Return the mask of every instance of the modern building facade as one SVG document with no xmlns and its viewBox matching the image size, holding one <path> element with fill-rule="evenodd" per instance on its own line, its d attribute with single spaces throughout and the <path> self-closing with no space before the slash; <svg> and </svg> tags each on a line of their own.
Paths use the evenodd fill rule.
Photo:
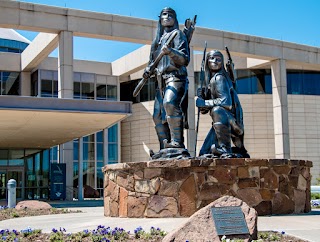
<svg viewBox="0 0 320 242">
<path fill-rule="evenodd" d="M 0 1 L 0 65 L 0 81 L 1 85 L 0 106 L 0 183 L 0 196 L 5 200 L 7 179 L 13 178 L 18 181 L 18 196 L 22 199 L 48 199 L 50 191 L 50 163 L 65 163 L 67 171 L 67 199 L 102 196 L 103 180 L 101 167 L 109 163 L 142 161 L 148 159 L 148 149 L 158 150 L 158 143 L 152 119 L 154 92 L 154 80 L 150 79 L 136 99 L 132 97 L 133 85 L 142 77 L 142 72 L 147 63 L 151 44 L 157 26 L 155 21 L 115 15 L 11 1 Z M 197 146 L 195 142 L 195 132 L 197 111 L 194 104 L 196 89 L 199 85 L 199 77 L 201 58 L 196 51 L 202 50 L 204 41 L 208 41 L 208 49 L 218 49 L 223 51 L 226 44 L 229 48 L 234 60 L 238 76 L 238 93 L 244 110 L 245 144 L 252 158 L 280 158 L 305 159 L 313 161 L 313 179 L 320 177 L 320 127 L 317 123 L 320 119 L 320 89 L 317 84 L 320 80 L 320 49 L 286 42 L 198 27 L 195 32 L 191 44 L 191 61 L 188 67 L 189 77 L 189 119 L 190 129 L 186 131 L 186 144 L 191 154 L 195 155 L 195 147 L 199 150 L 211 124 L 211 118 L 207 115 L 201 115 Z M 75 60 L 73 56 L 73 40 L 74 36 L 121 41 L 144 44 L 141 48 L 111 63 Z M 40 32 L 31 43 L 10 29 L 30 30 Z M 47 56 L 58 47 L 58 58 L 52 58 Z"/>
</svg>

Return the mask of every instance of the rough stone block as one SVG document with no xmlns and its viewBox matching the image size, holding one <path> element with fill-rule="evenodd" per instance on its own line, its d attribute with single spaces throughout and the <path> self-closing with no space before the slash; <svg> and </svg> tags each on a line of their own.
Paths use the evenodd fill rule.
<svg viewBox="0 0 320 242">
<path fill-rule="evenodd" d="M 188 179 L 184 181 L 180 188 L 179 192 L 179 196 L 180 204 L 179 203 L 180 209 L 180 215 L 183 216 L 191 216 L 196 210 L 196 198 L 197 194 L 195 181 L 193 175 L 191 175 Z"/>
<path fill-rule="evenodd" d="M 307 180 L 301 175 L 299 175 L 298 180 L 298 182 L 297 189 L 305 191 L 307 188 Z"/>
<path fill-rule="evenodd" d="M 117 177 L 117 184 L 121 187 L 125 188 L 127 190 L 134 191 L 134 179 L 132 175 L 125 174 L 123 173 L 119 173 Z"/>
<path fill-rule="evenodd" d="M 249 174 L 249 178 L 259 178 L 260 176 L 260 170 L 258 166 L 252 166 L 251 168 L 251 165 L 248 169 Z"/>
<path fill-rule="evenodd" d="M 104 200 L 104 216 L 109 217 L 110 215 L 110 197 L 105 197 Z"/>
<path fill-rule="evenodd" d="M 238 178 L 249 178 L 249 175 L 248 166 L 239 166 L 237 170 L 238 174 Z"/>
<path fill-rule="evenodd" d="M 251 166 L 260 166 L 258 167 L 264 166 L 268 166 L 268 160 L 266 159 L 256 159 L 246 158 L 245 160 L 245 164 Z"/>
<path fill-rule="evenodd" d="M 269 161 L 269 165 L 272 166 L 279 166 L 286 165 L 290 162 L 286 159 L 270 159 Z"/>
<path fill-rule="evenodd" d="M 272 202 L 270 201 L 263 201 L 261 202 L 257 205 L 254 207 L 257 212 L 259 215 L 260 216 L 267 215 L 271 215 L 272 213 Z"/>
<path fill-rule="evenodd" d="M 144 212 L 146 208 L 146 206 L 148 202 L 148 198 L 144 197 L 136 197 L 128 195 L 128 204 L 127 202 L 128 209 L 128 217 L 131 218 L 137 218 L 144 217 Z"/>
<path fill-rule="evenodd" d="M 276 189 L 278 189 L 279 184 L 278 175 L 272 170 L 268 170 L 261 178 L 261 188 Z"/>
<path fill-rule="evenodd" d="M 119 216 L 122 217 L 128 217 L 128 191 L 126 189 L 122 188 L 120 188 L 119 199 Z"/>
<path fill-rule="evenodd" d="M 199 200 L 214 200 L 218 199 L 222 195 L 218 184 L 209 184 L 207 183 L 202 186 L 200 191 L 199 192 Z"/>
<path fill-rule="evenodd" d="M 154 194 L 158 192 L 160 188 L 161 183 L 160 178 L 155 178 L 151 180 L 139 180 L 135 182 L 135 191 L 137 192 L 149 194 Z"/>
<path fill-rule="evenodd" d="M 295 208 L 294 202 L 286 195 L 279 192 L 275 193 L 272 203 L 273 204 L 272 213 L 275 214 L 289 214 L 294 212 Z"/>
<path fill-rule="evenodd" d="M 241 190 L 243 188 L 254 187 L 260 187 L 260 179 L 258 178 L 243 178 L 238 180 L 238 186 Z"/>
<path fill-rule="evenodd" d="M 211 171 L 208 171 L 208 175 L 211 175 L 217 179 L 219 183 L 229 184 L 233 184 L 236 180 L 237 174 L 237 170 L 230 167 L 226 167 L 218 166 L 220 167 L 216 167 L 216 169 Z"/>
<path fill-rule="evenodd" d="M 179 188 L 179 184 L 176 182 L 169 182 L 165 180 L 162 180 L 161 183 L 160 188 L 158 194 L 162 196 L 175 197 L 178 195 Z"/>
<path fill-rule="evenodd" d="M 248 204 L 250 206 L 255 206 L 259 204 L 262 200 L 262 198 L 260 194 L 258 189 L 252 188 L 247 188 L 243 189 L 239 189 L 237 192 L 237 197 L 238 197 Z"/>
<path fill-rule="evenodd" d="M 306 199 L 306 191 L 302 191 L 297 189 L 296 189 L 295 188 L 294 193 L 295 208 L 294 211 L 296 213 L 303 213 L 305 209 Z"/>
<path fill-rule="evenodd" d="M 117 201 L 110 200 L 110 216 L 113 217 L 118 217 L 119 215 L 119 205 Z"/>
<path fill-rule="evenodd" d="M 216 159 L 216 166 L 226 165 L 227 166 L 237 166 L 244 165 L 245 163 L 245 159 L 243 158 L 232 158 L 228 159 Z"/>
<path fill-rule="evenodd" d="M 148 217 L 157 218 L 174 217 L 178 216 L 178 207 L 177 200 L 173 198 L 169 197 L 165 197 L 156 195 L 152 197 L 151 198 L 146 209 L 145 216 Z"/>
<path fill-rule="evenodd" d="M 157 177 L 161 175 L 162 169 L 160 168 L 148 168 L 144 169 L 144 178 L 147 179 L 151 179 L 155 177 Z"/>
<path fill-rule="evenodd" d="M 167 168 L 163 168 L 163 178 L 166 180 L 175 182 L 176 181 L 184 180 L 189 177 L 190 173 L 190 170 L 187 168 L 182 168 L 178 171 L 174 169 Z"/>
<path fill-rule="evenodd" d="M 277 166 L 273 167 L 273 170 L 279 175 L 289 175 L 291 170 L 291 167 L 287 165 L 283 166 Z"/>
<path fill-rule="evenodd" d="M 275 192 L 273 191 L 275 190 L 264 189 L 260 189 L 259 191 L 262 198 L 262 200 L 269 201 L 271 201 L 273 198 Z"/>
</svg>

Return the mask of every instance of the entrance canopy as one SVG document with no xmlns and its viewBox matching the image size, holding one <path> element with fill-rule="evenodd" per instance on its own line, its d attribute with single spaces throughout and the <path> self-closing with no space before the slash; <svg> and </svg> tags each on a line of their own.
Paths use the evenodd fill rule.
<svg viewBox="0 0 320 242">
<path fill-rule="evenodd" d="M 24 97 L 17 96 L 0 96 L 0 148 L 31 148 L 44 149 L 73 140 L 74 139 L 102 130 L 118 122 L 132 114 L 132 107 L 131 102 L 105 101 L 50 98 Z"/>
</svg>

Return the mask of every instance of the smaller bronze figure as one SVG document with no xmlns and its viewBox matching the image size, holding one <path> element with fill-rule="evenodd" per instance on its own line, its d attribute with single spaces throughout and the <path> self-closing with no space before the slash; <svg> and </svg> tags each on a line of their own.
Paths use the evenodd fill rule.
<svg viewBox="0 0 320 242">
<path fill-rule="evenodd" d="M 204 155 L 223 158 L 238 157 L 249 157 L 248 153 L 244 146 L 244 137 L 243 114 L 240 102 L 229 74 L 225 68 L 224 63 L 224 56 L 219 50 L 213 50 L 206 55 L 205 66 L 205 87 L 199 88 L 198 91 L 198 97 L 196 101 L 196 105 L 202 114 L 209 113 L 212 119 L 212 126 L 199 153 L 200 156 Z M 234 147 L 231 144 L 233 141 Z M 231 59 L 229 56 L 229 62 Z M 231 65 L 232 63 L 227 63 Z"/>
</svg>

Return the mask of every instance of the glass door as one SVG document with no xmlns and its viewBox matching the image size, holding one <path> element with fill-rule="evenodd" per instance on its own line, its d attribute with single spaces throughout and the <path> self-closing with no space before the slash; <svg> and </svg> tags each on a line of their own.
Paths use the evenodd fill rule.
<svg viewBox="0 0 320 242">
<path fill-rule="evenodd" d="M 10 179 L 12 179 L 16 180 L 17 187 L 16 190 L 16 198 L 18 199 L 22 199 L 24 196 L 23 192 L 24 190 L 24 171 L 22 167 L 7 167 L 5 168 L 1 168 L 0 173 L 0 199 L 7 199 L 7 184 Z"/>
<path fill-rule="evenodd" d="M 6 199 L 6 171 L 2 169 L 1 171 L 0 169 L 0 200 L 2 200 Z"/>
</svg>

